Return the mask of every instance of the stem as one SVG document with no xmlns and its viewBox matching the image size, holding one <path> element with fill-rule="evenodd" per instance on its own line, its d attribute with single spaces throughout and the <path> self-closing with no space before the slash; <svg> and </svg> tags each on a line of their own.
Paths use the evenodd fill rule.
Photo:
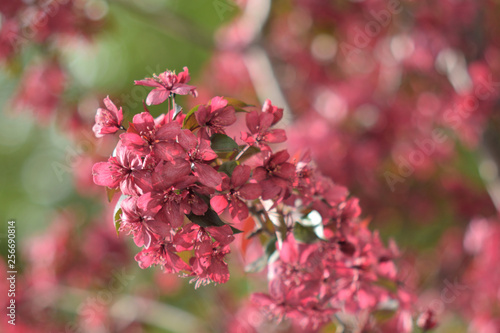
<svg viewBox="0 0 500 333">
<path fill-rule="evenodd" d="M 275 233 L 278 241 L 279 249 L 281 249 L 282 244 L 286 237 L 286 234 L 288 229 L 284 221 L 275 208 L 269 209 L 273 205 L 273 202 L 269 200 L 265 202 L 261 200 L 261 203 L 264 208 L 262 213 L 265 215 L 266 219 L 271 221 L 275 228 Z M 269 214 L 270 212 L 276 214 Z M 267 205 L 269 208 L 266 208 Z"/>
<path fill-rule="evenodd" d="M 175 100 L 175 94 L 172 94 L 172 111 L 173 109 L 172 122 L 177 117 L 177 113 Z"/>
<path fill-rule="evenodd" d="M 235 161 L 236 161 L 252 146 L 248 145 L 243 149 L 243 150 L 239 152 L 235 159 Z"/>
</svg>

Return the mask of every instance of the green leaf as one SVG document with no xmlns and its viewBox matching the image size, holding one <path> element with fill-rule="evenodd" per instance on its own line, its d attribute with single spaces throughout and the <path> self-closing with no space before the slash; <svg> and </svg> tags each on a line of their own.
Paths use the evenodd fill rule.
<svg viewBox="0 0 500 333">
<path fill-rule="evenodd" d="M 128 197 L 128 196 L 122 194 L 115 206 L 113 216 L 114 216 L 114 220 L 115 228 L 117 233 L 117 237 L 119 234 L 119 229 L 121 222 L 120 216 L 122 212 L 121 205 L 122 201 Z"/>
<path fill-rule="evenodd" d="M 114 217 L 114 223 L 117 236 L 119 236 L 119 229 L 121 225 L 121 221 L 120 216 L 122 212 L 122 211 L 121 207 L 116 213 Z"/>
<path fill-rule="evenodd" d="M 252 107 L 253 105 L 248 104 L 240 100 L 239 100 L 232 98 L 226 98 L 226 97 L 223 99 L 227 100 L 228 104 L 228 105 L 232 106 L 236 109 L 239 109 L 236 111 L 243 112 L 249 112 L 241 108 L 248 107 Z"/>
<path fill-rule="evenodd" d="M 313 227 L 304 226 L 298 222 L 296 222 L 293 228 L 293 232 L 295 239 L 299 242 L 309 244 L 313 243 L 319 240 L 319 239 L 315 232 Z"/>
<path fill-rule="evenodd" d="M 186 214 L 186 215 L 190 221 L 202 227 L 222 226 L 227 225 L 220 218 L 216 212 L 212 209 L 208 208 L 204 215 L 197 215 L 192 213 Z M 231 226 L 230 226 L 234 234 L 241 233 L 242 231 Z"/>
<path fill-rule="evenodd" d="M 199 125 L 196 119 L 195 114 L 199 107 L 199 105 L 198 105 L 193 108 L 187 113 L 183 123 L 183 128 L 191 130 L 195 129 Z"/>
<path fill-rule="evenodd" d="M 254 155 L 260 152 L 261 150 L 258 148 L 254 146 L 250 147 L 240 156 L 239 161 L 244 161 Z"/>
<path fill-rule="evenodd" d="M 311 227 L 316 235 L 319 239 L 326 240 L 324 234 L 324 228 L 321 215 L 316 210 L 312 210 L 305 217 L 304 216 L 300 222 L 301 225 L 307 227 Z"/>
<path fill-rule="evenodd" d="M 211 136 L 211 148 L 215 151 L 223 151 L 221 152 L 238 150 L 239 148 L 238 144 L 231 138 L 228 136 L 224 134 L 217 133 Z"/>
<path fill-rule="evenodd" d="M 223 172 L 229 176 L 230 177 L 231 177 L 234 170 L 238 163 L 237 161 L 229 161 L 225 162 L 220 166 L 218 170 L 219 172 Z"/>
<path fill-rule="evenodd" d="M 113 189 L 106 187 L 106 191 L 108 202 L 112 202 L 112 200 L 114 196 L 118 191 L 119 193 L 119 189 Z"/>
</svg>

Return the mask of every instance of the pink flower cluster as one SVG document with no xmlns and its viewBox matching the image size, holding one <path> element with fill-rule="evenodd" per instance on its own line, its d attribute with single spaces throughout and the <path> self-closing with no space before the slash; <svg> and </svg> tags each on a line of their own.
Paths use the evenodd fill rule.
<svg viewBox="0 0 500 333">
<path fill-rule="evenodd" d="M 315 330 L 332 320 L 332 315 L 340 311 L 354 313 L 365 310 L 373 310 L 385 301 L 398 300 L 401 308 L 405 307 L 410 296 L 399 290 L 393 259 L 398 255 L 394 244 L 386 250 L 377 234 L 369 231 L 366 224 L 359 221 L 360 210 L 357 199 L 349 197 L 347 189 L 334 183 L 317 172 L 308 155 L 292 158 L 286 149 L 273 151 L 272 145 L 286 141 L 286 130 L 273 128 L 283 118 L 283 109 L 273 106 L 269 100 L 259 109 L 231 99 L 216 97 L 182 115 L 175 104 L 175 94 L 196 94 L 195 87 L 187 85 L 188 72 L 186 67 L 180 75 L 167 71 L 151 79 L 139 80 L 135 84 L 155 87 L 147 97 L 146 104 L 166 103 L 175 107 L 168 113 L 155 118 L 147 110 L 134 116 L 125 133 L 121 134 L 113 156 L 106 162 L 96 163 L 93 168 L 94 183 L 118 190 L 123 194 L 116 207 L 119 230 L 132 234 L 135 244 L 143 249 L 134 257 L 142 269 L 158 264 L 167 272 L 192 277 L 197 286 L 212 283 L 226 283 L 229 278 L 228 264 L 224 261 L 237 232 L 229 223 L 237 223 L 250 219 L 254 224 L 254 230 L 247 238 L 260 234 L 269 236 L 266 247 L 275 249 L 264 258 L 268 265 L 270 294 L 256 293 L 252 298 L 276 318 L 288 317 L 305 328 Z M 105 98 L 105 107 L 98 109 L 94 131 L 97 137 L 124 130 L 122 110 Z M 245 114 L 246 128 L 238 128 L 237 113 Z M 232 138 L 227 133 L 239 133 Z"/>
</svg>

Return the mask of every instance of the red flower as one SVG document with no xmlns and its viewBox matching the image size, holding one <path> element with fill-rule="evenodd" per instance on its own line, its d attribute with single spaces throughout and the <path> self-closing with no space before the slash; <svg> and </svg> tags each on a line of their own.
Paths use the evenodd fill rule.
<svg viewBox="0 0 500 333">
<path fill-rule="evenodd" d="M 194 248 L 194 256 L 189 260 L 192 268 L 192 276 L 196 276 L 193 281 L 196 281 L 195 288 L 197 288 L 201 285 L 205 285 L 211 282 L 220 283 L 224 283 L 228 281 L 229 277 L 229 271 L 227 265 L 224 261 L 225 256 L 230 252 L 229 244 L 234 240 L 233 232 L 228 225 L 217 227 L 211 227 L 203 228 L 193 224 L 190 224 L 179 234 L 183 243 L 179 248 L 188 249 Z"/>
<path fill-rule="evenodd" d="M 119 185 L 123 194 L 128 195 L 138 195 L 151 190 L 151 175 L 152 163 L 151 159 L 142 160 L 140 156 L 136 154 L 125 146 L 119 144 L 116 150 L 116 157 L 110 157 L 107 162 L 101 162 L 94 164 L 92 171 L 94 183 L 101 186 L 106 186 L 110 188 L 117 188 Z"/>
<path fill-rule="evenodd" d="M 263 104 L 262 111 L 264 113 L 268 113 L 273 115 L 273 120 L 271 125 L 274 125 L 282 119 L 284 110 L 273 105 L 269 99 L 266 99 L 265 103 Z"/>
<path fill-rule="evenodd" d="M 270 100 L 265 102 L 262 113 L 256 110 L 246 114 L 246 123 L 250 133 L 246 132 L 241 132 L 241 139 L 249 145 L 259 145 L 261 149 L 269 150 L 268 143 L 279 143 L 283 142 L 287 139 L 285 130 L 281 129 L 271 129 L 269 128 L 282 118 L 283 110 L 275 107 L 270 104 Z"/>
<path fill-rule="evenodd" d="M 105 109 L 101 108 L 98 108 L 97 113 L 95 117 L 95 124 L 92 129 L 97 137 L 102 137 L 107 134 L 112 134 L 123 128 L 121 124 L 123 120 L 123 115 L 122 108 L 118 109 L 108 96 L 103 101 L 106 107 Z"/>
<path fill-rule="evenodd" d="M 279 199 L 284 197 L 289 194 L 289 188 L 293 182 L 295 175 L 295 165 L 287 162 L 290 156 L 285 149 L 274 154 L 268 151 L 263 152 L 264 157 L 262 166 L 256 168 L 253 174 L 253 178 L 258 181 L 262 188 L 262 199 L 265 200 L 277 198 Z"/>
<path fill-rule="evenodd" d="M 178 137 L 178 142 L 184 149 L 186 153 L 186 159 L 190 162 L 190 166 L 193 172 L 198 178 L 199 182 L 206 186 L 213 188 L 217 187 L 221 183 L 222 179 L 221 176 L 214 168 L 207 164 L 207 162 L 211 161 L 218 157 L 216 153 L 210 148 L 210 141 L 201 138 L 197 138 L 190 130 L 182 130 Z"/>
<path fill-rule="evenodd" d="M 235 111 L 234 107 L 226 105 L 228 102 L 221 97 L 213 97 L 208 105 L 200 105 L 198 109 L 195 113 L 196 120 L 200 126 L 204 128 L 208 128 L 210 135 L 214 133 L 221 133 L 225 134 L 224 127 L 231 125 L 236 122 L 236 118 Z"/>
<path fill-rule="evenodd" d="M 135 84 L 144 86 L 155 87 L 148 95 L 146 101 L 147 105 L 155 105 L 160 104 L 167 100 L 172 95 L 170 94 L 186 95 L 190 93 L 196 97 L 197 95 L 196 87 L 186 84 L 190 79 L 188 68 L 184 66 L 184 71 L 176 75 L 175 73 L 168 70 L 158 75 L 153 75 L 153 78 L 147 78 L 143 80 L 135 81 Z"/>
<path fill-rule="evenodd" d="M 161 221 L 145 216 L 147 215 L 142 209 L 137 206 L 137 197 L 129 197 L 121 202 L 120 208 L 122 209 L 120 230 L 132 232 L 135 244 L 140 247 L 148 248 L 155 237 L 160 236 L 162 238 L 171 239 L 172 228 L 169 224 L 163 223 Z"/>
<path fill-rule="evenodd" d="M 168 162 L 159 164 L 154 171 L 152 179 L 153 185 L 153 190 L 139 197 L 137 203 L 140 208 L 149 216 L 161 221 L 169 224 L 174 228 L 179 228 L 182 224 L 184 220 L 184 216 L 185 206 L 183 202 L 189 193 L 187 187 L 195 183 L 196 178 L 190 175 L 189 162 L 180 159 L 173 162 Z M 200 198 L 198 202 L 193 202 L 193 206 L 195 205 L 202 210 L 204 202 Z M 205 212 L 207 207 L 205 203 Z"/>
<path fill-rule="evenodd" d="M 249 166 L 238 165 L 234 170 L 230 179 L 226 174 L 222 174 L 222 184 L 216 189 L 223 193 L 221 193 L 211 198 L 211 207 L 220 215 L 229 205 L 229 210 L 233 219 L 237 216 L 240 221 L 244 220 L 248 215 L 249 211 L 246 203 L 240 199 L 251 200 L 257 199 L 261 193 L 261 186 L 255 183 L 247 183 L 250 177 L 251 169 Z"/>
<path fill-rule="evenodd" d="M 126 133 L 120 135 L 122 144 L 141 154 L 148 154 L 152 152 L 155 157 L 165 160 L 172 160 L 183 156 L 184 152 L 176 141 L 177 136 L 182 128 L 178 122 L 165 123 L 156 127 L 154 118 L 147 112 L 143 112 L 134 116 L 133 121 Z"/>
<path fill-rule="evenodd" d="M 135 256 L 135 259 L 143 270 L 144 269 L 153 265 L 161 265 L 167 273 L 173 273 L 181 271 L 190 271 L 191 269 L 176 253 L 174 243 L 163 240 L 157 240 L 155 239 L 152 246 L 146 249 L 144 249 Z"/>
</svg>

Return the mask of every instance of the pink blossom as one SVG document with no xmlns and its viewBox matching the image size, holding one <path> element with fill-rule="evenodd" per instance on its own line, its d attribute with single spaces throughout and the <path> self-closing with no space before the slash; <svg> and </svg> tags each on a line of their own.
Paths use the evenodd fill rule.
<svg viewBox="0 0 500 333">
<path fill-rule="evenodd" d="M 178 159 L 172 162 L 161 163 L 155 168 L 152 178 L 153 187 L 152 191 L 144 194 L 138 198 L 137 205 L 144 211 L 147 216 L 153 217 L 157 220 L 170 225 L 174 228 L 178 228 L 183 224 L 185 207 L 183 202 L 189 193 L 187 187 L 195 183 L 196 178 L 190 175 L 190 169 L 187 161 Z M 202 204 L 202 199 L 191 204 L 197 205 L 200 210 L 206 210 L 207 206 Z"/>
<path fill-rule="evenodd" d="M 295 167 L 292 163 L 287 162 L 290 156 L 285 149 L 274 154 L 268 151 L 263 151 L 263 165 L 256 168 L 253 173 L 253 178 L 258 181 L 262 188 L 262 199 L 266 200 L 271 199 L 282 198 L 289 195 L 289 190 L 293 182 L 295 175 Z"/>
<path fill-rule="evenodd" d="M 172 235 L 172 226 L 158 219 L 154 219 L 148 216 L 141 208 L 137 206 L 137 197 L 129 197 L 121 202 L 120 208 L 122 209 L 120 230 L 133 233 L 134 242 L 139 247 L 143 246 L 147 249 L 155 238 L 158 237 L 170 239 Z"/>
<path fill-rule="evenodd" d="M 247 217 L 249 212 L 247 205 L 242 199 L 247 200 L 255 200 L 261 195 L 261 188 L 259 184 L 253 183 L 247 183 L 250 178 L 251 170 L 249 166 L 238 165 L 233 171 L 231 178 L 229 178 L 226 174 L 222 174 L 222 183 L 216 189 L 222 193 L 216 195 L 211 198 L 211 205 L 216 212 L 220 215 L 228 206 L 232 217 L 237 217 L 241 221 Z"/>
<path fill-rule="evenodd" d="M 153 243 L 149 248 L 145 248 L 135 256 L 135 259 L 143 270 L 144 269 L 153 265 L 160 265 L 168 273 L 173 273 L 183 271 L 190 271 L 189 265 L 182 260 L 176 253 L 176 250 L 174 244 L 165 240 L 157 239 Z"/>
<path fill-rule="evenodd" d="M 107 162 L 100 162 L 95 164 L 92 169 L 94 183 L 101 186 L 106 186 L 113 189 L 119 186 L 123 194 L 128 195 L 138 195 L 151 190 L 151 174 L 153 166 L 153 161 L 148 158 L 144 160 L 138 155 L 120 143 L 116 149 L 116 157 L 110 157 Z"/>
<path fill-rule="evenodd" d="M 286 132 L 282 129 L 269 129 L 275 122 L 275 118 L 279 119 L 279 112 L 272 113 L 273 107 L 268 105 L 265 107 L 266 112 L 260 112 L 255 110 L 246 114 L 246 121 L 247 127 L 250 132 L 241 132 L 241 139 L 249 145 L 257 145 L 262 149 L 269 150 L 268 143 L 280 143 L 286 141 Z"/>
<path fill-rule="evenodd" d="M 236 117 L 234 107 L 226 105 L 228 102 L 222 97 L 215 97 L 206 105 L 200 105 L 198 109 L 195 113 L 196 120 L 201 127 L 207 129 L 209 135 L 216 133 L 225 133 L 224 128 L 236 122 Z"/>
<path fill-rule="evenodd" d="M 186 153 L 186 157 L 194 174 L 203 185 L 213 188 L 217 187 L 221 183 L 222 179 L 220 175 L 212 166 L 208 165 L 209 162 L 217 158 L 217 154 L 210 148 L 210 141 L 197 137 L 189 130 L 182 130 L 179 135 L 178 139 L 179 143 L 184 149 Z"/>
<path fill-rule="evenodd" d="M 146 101 L 147 105 L 156 105 L 165 102 L 172 94 L 185 95 L 190 93 L 196 97 L 197 95 L 196 87 L 186 84 L 190 79 L 188 68 L 184 66 L 184 71 L 176 75 L 175 73 L 168 70 L 158 75 L 153 75 L 153 78 L 147 78 L 143 80 L 134 81 L 136 85 L 141 85 L 155 88 L 148 95 Z"/>
<path fill-rule="evenodd" d="M 126 133 L 120 135 L 122 144 L 140 154 L 148 154 L 152 153 L 154 156 L 163 160 L 172 160 L 176 158 L 182 157 L 184 153 L 181 146 L 176 142 L 177 135 L 180 133 L 181 128 L 179 123 L 173 122 L 163 124 L 157 127 L 154 118 L 147 112 L 143 112 L 134 116 L 133 121 Z"/>
<path fill-rule="evenodd" d="M 96 137 L 102 137 L 107 134 L 112 134 L 116 132 L 120 129 L 124 129 L 121 124 L 123 120 L 123 115 L 122 108 L 118 109 L 108 96 L 103 100 L 106 108 L 99 108 L 95 117 L 95 125 L 92 127 Z"/>
</svg>

